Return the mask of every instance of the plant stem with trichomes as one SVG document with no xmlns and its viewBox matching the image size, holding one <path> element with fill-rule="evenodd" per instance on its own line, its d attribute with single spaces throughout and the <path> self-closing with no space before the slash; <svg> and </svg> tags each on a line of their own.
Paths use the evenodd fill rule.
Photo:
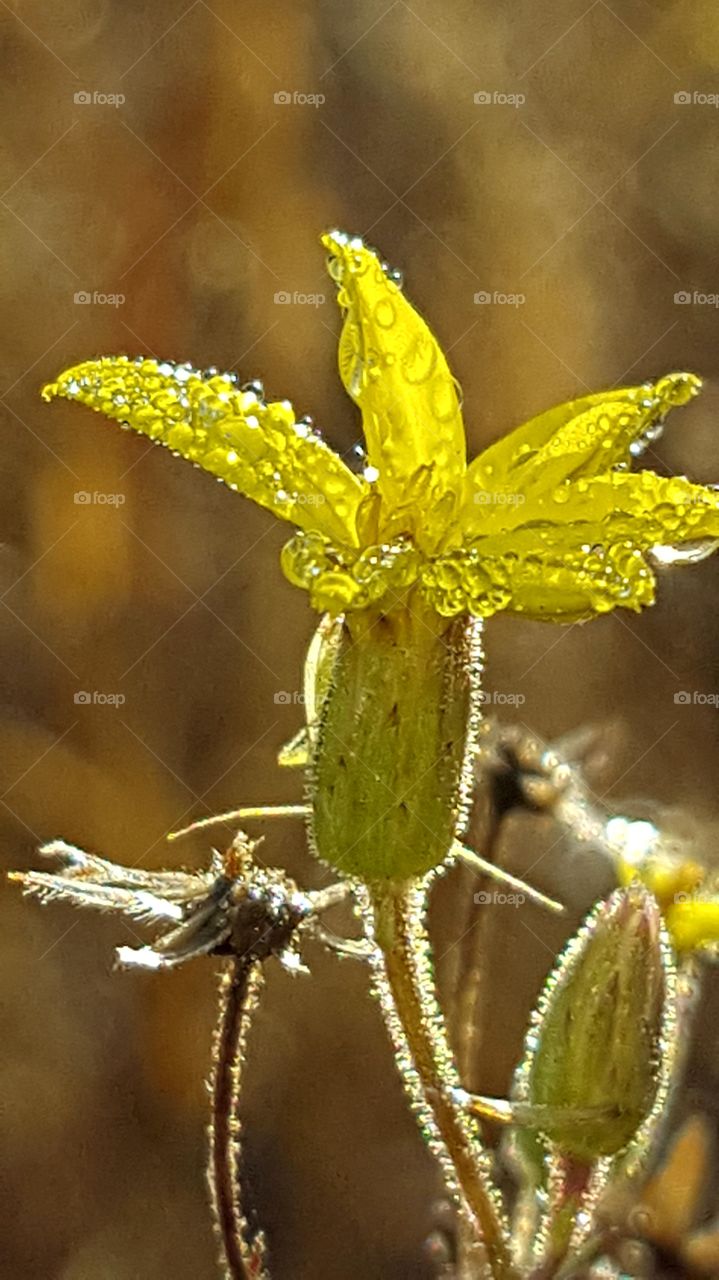
<svg viewBox="0 0 719 1280">
<path fill-rule="evenodd" d="M 449 1190 L 464 1213 L 472 1221 L 486 1254 L 485 1274 L 493 1280 L 513 1280 L 515 1273 L 510 1257 L 508 1232 L 498 1193 L 494 1188 L 476 1122 L 457 1103 L 451 1093 L 460 1083 L 450 1048 L 444 1019 L 435 994 L 430 944 L 425 925 L 427 888 L 432 876 L 400 885 L 387 884 L 370 886 L 368 893 L 373 919 L 372 933 L 377 947 L 374 969 L 375 987 L 396 1053 L 398 1068 L 421 1123 L 429 1136 L 430 1146 L 439 1161 Z"/>
<path fill-rule="evenodd" d="M 220 1245 L 222 1263 L 226 1280 L 269 1280 L 264 1235 L 252 1233 L 242 1204 L 241 1191 L 241 1125 L 239 1107 L 246 1039 L 264 982 L 261 962 L 237 958 L 223 970 L 220 981 L 220 1012 L 214 1040 L 211 1086 L 212 1113 L 209 1127 L 210 1151 L 208 1173 L 215 1228 Z"/>
</svg>

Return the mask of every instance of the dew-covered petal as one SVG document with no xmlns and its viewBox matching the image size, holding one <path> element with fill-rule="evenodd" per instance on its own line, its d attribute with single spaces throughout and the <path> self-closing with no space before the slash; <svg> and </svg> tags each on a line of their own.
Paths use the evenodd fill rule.
<svg viewBox="0 0 719 1280">
<path fill-rule="evenodd" d="M 642 547 L 673 547 L 683 543 L 701 544 L 703 540 L 719 537 L 719 491 L 712 487 L 696 484 L 683 477 L 661 477 L 650 471 L 633 472 L 614 470 L 588 479 L 564 480 L 547 493 L 484 494 L 484 501 L 476 505 L 481 517 L 463 522 L 462 531 L 466 542 L 481 534 L 489 536 L 532 528 L 538 531 L 548 526 L 563 527 L 589 525 L 604 525 L 606 539 L 628 536 Z M 692 552 L 690 562 L 700 558 L 699 552 Z"/>
<path fill-rule="evenodd" d="M 45 400 L 57 396 L 80 402 L 162 444 L 286 520 L 351 545 L 357 545 L 356 514 L 367 487 L 305 422 L 297 421 L 288 401 L 265 402 L 259 384 L 243 390 L 232 375 L 200 372 L 187 365 L 160 363 L 153 359 L 112 356 L 88 361 L 68 370 L 42 390 Z"/>
<path fill-rule="evenodd" d="M 339 370 L 345 388 L 361 409 L 369 462 L 379 473 L 377 482 L 386 501 L 393 506 L 402 502 L 408 481 L 418 472 L 426 468 L 432 501 L 457 487 L 465 470 L 465 439 L 458 390 L 440 346 L 425 322 L 403 295 L 400 283 L 372 250 L 356 239 L 335 231 L 322 239 L 330 255 L 328 269 L 338 287 L 338 302 L 344 317 L 339 347 Z M 431 506 L 423 512 L 427 524 L 431 519 Z M 446 522 L 445 510 L 436 518 Z"/>
<path fill-rule="evenodd" d="M 475 459 L 467 472 L 463 505 L 463 519 L 470 527 L 482 518 L 482 501 L 476 502 L 476 495 L 500 489 L 534 495 L 546 493 L 567 478 L 591 477 L 637 457 L 660 432 L 664 418 L 671 408 L 685 404 L 701 390 L 701 380 L 690 373 L 672 373 L 655 382 L 591 395 L 556 407 L 534 418 L 491 446 Z"/>
<path fill-rule="evenodd" d="M 504 609 L 532 619 L 566 623 L 587 619 L 621 607 L 636 611 L 653 603 L 655 578 L 641 549 L 629 537 L 613 543 L 601 540 L 606 536 L 601 527 L 586 525 L 579 534 L 577 527 L 521 530 L 480 540 L 471 546 L 436 558 L 423 566 L 420 578 L 423 593 L 441 615 L 452 616 L 468 611 L 484 618 Z"/>
<path fill-rule="evenodd" d="M 681 476 L 663 477 L 647 470 L 636 473 L 613 471 L 587 481 L 581 479 L 566 485 L 567 496 L 565 502 L 565 489 L 561 486 L 553 493 L 551 501 L 555 509 L 565 510 L 560 523 L 602 522 L 611 538 L 625 532 L 642 547 L 650 548 L 656 545 L 674 545 L 719 537 L 719 491 L 713 487 L 696 484 Z"/>
<path fill-rule="evenodd" d="M 359 554 L 348 556 L 316 535 L 299 533 L 283 547 L 281 562 L 283 570 L 290 582 L 308 591 L 312 608 L 335 617 L 349 609 L 362 609 L 383 603 L 389 610 L 416 580 L 421 562 L 420 553 L 409 539 L 367 546 Z"/>
<path fill-rule="evenodd" d="M 483 537 L 465 537 L 464 545 L 424 564 L 421 577 L 424 592 L 441 613 L 452 616 L 466 608 L 485 617 L 504 608 L 535 618 L 562 621 L 584 619 L 622 606 L 636 611 L 654 602 L 655 579 L 649 558 L 652 552 L 686 544 L 695 549 L 719 543 L 719 490 L 695 484 L 682 477 L 661 477 L 650 471 L 632 473 L 617 469 L 588 479 L 565 480 L 550 493 L 522 500 L 484 502 Z"/>
</svg>

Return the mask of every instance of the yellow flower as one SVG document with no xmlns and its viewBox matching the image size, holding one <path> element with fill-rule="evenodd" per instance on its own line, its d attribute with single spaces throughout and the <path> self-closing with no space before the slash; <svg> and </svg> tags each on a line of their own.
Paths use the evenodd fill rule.
<svg viewBox="0 0 719 1280">
<path fill-rule="evenodd" d="M 531 617 L 567 622 L 607 612 L 618 606 L 636 610 L 654 601 L 651 553 L 689 542 L 691 547 L 719 536 L 719 496 L 713 489 L 644 471 L 632 475 L 628 464 L 657 433 L 668 410 L 693 398 L 701 381 L 690 373 L 673 373 L 655 382 L 587 396 L 545 412 L 491 446 L 468 466 L 459 391 L 438 342 L 403 294 L 400 281 L 361 240 L 336 232 L 323 237 L 344 320 L 339 345 L 339 370 L 346 389 L 361 411 L 368 460 L 362 475 L 355 474 L 286 401 L 266 402 L 260 385 L 239 386 L 236 377 L 148 359 L 113 356 L 84 362 L 58 376 L 42 393 L 78 401 L 160 442 L 300 529 L 284 549 L 281 562 L 290 581 L 308 590 L 314 608 L 334 614 L 376 606 L 386 611 L 416 589 L 431 610 L 447 618 L 468 614 L 484 617 L 505 609 Z"/>
<path fill-rule="evenodd" d="M 660 907 L 672 942 L 677 952 L 684 953 L 704 950 L 716 952 L 719 942 L 719 896 L 715 877 L 709 878 L 704 867 L 692 860 L 655 852 L 640 858 L 618 857 L 617 862 L 617 873 L 620 883 L 625 886 L 638 879 L 652 892 Z M 633 825 L 650 826 L 643 823 Z"/>
<path fill-rule="evenodd" d="M 609 821 L 606 829 L 610 847 L 614 854 L 617 877 L 623 887 L 639 881 L 649 890 L 658 903 L 675 950 L 680 953 L 703 951 L 716 952 L 719 945 L 719 878 L 694 859 L 688 857 L 676 843 L 667 839 L 653 823 L 642 820 L 632 820 L 617 816 Z"/>
</svg>

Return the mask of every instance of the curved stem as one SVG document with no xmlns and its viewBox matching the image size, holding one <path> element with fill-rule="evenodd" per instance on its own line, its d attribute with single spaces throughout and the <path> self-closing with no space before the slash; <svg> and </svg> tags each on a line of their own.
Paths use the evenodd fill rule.
<svg viewBox="0 0 719 1280">
<path fill-rule="evenodd" d="M 221 1260 L 226 1280 L 268 1280 L 264 1235 L 251 1231 L 241 1203 L 241 1125 L 238 1113 L 246 1038 L 264 980 L 260 963 L 237 959 L 224 969 L 220 982 L 220 1008 L 213 1048 L 213 1067 L 211 1083 L 212 1112 L 209 1129 L 210 1153 L 208 1173 L 215 1228 L 221 1247 Z"/>
<path fill-rule="evenodd" d="M 486 1255 L 485 1274 L 495 1280 L 510 1280 L 515 1274 L 510 1257 L 508 1232 L 497 1191 L 493 1186 L 476 1122 L 464 1112 L 451 1093 L 460 1084 L 449 1045 L 444 1019 L 435 995 L 430 946 L 424 923 L 427 880 L 397 885 L 387 884 L 368 886 L 374 936 L 378 949 L 375 961 L 375 986 L 396 1052 L 400 1071 L 421 1123 L 430 1136 L 430 1147 L 438 1158 L 449 1190 L 465 1214 L 472 1220 Z"/>
</svg>

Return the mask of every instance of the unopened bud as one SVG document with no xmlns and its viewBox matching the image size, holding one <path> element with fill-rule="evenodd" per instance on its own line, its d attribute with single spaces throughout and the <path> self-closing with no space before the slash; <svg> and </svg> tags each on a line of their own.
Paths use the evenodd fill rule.
<svg viewBox="0 0 719 1280">
<path fill-rule="evenodd" d="M 546 985 L 528 1037 L 528 1053 L 519 1075 L 519 1095 L 536 1112 L 538 1129 L 557 1152 L 588 1162 L 617 1153 L 631 1141 L 654 1107 L 660 1085 L 660 1063 L 669 1019 L 665 1018 L 674 972 L 657 901 L 642 885 L 636 883 L 618 891 L 596 907 L 581 930 L 569 944 Z"/>
</svg>

